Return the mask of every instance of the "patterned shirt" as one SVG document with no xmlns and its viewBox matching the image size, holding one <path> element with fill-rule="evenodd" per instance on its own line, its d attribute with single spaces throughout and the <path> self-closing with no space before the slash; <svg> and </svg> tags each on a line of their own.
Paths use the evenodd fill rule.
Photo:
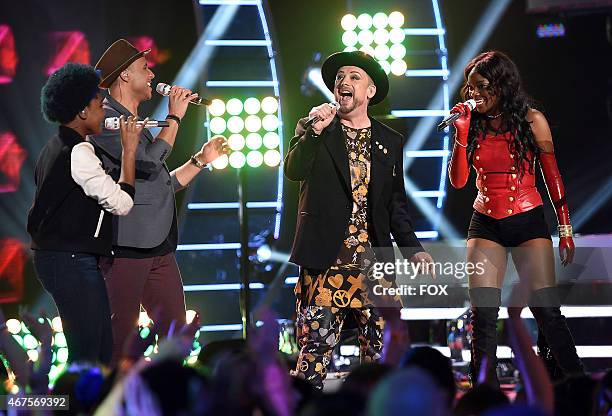
<svg viewBox="0 0 612 416">
<path fill-rule="evenodd" d="M 302 268 L 295 292 L 298 302 L 298 309 L 309 306 L 319 306 L 337 308 L 360 308 L 374 306 L 368 288 L 368 269 L 375 260 L 375 254 L 371 244 L 368 232 L 367 215 L 367 201 L 371 167 L 371 128 L 355 129 L 342 125 L 349 163 L 353 206 L 352 212 L 348 223 L 344 240 L 334 265 L 327 270 L 311 270 Z M 392 286 L 391 282 L 382 280 L 377 282 L 386 286 Z"/>
</svg>

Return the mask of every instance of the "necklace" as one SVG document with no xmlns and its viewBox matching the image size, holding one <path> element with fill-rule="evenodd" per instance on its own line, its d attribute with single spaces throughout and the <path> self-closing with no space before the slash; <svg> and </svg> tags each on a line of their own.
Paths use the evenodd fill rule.
<svg viewBox="0 0 612 416">
<path fill-rule="evenodd" d="M 485 116 L 489 119 L 496 119 L 500 117 L 503 113 L 504 112 L 501 112 L 496 115 L 487 115 Z"/>
</svg>

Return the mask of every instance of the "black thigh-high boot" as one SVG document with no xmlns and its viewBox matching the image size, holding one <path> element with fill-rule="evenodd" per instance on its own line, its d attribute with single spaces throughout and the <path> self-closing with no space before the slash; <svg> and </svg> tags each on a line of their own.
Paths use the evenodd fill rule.
<svg viewBox="0 0 612 416">
<path fill-rule="evenodd" d="M 501 304 L 501 290 L 493 287 L 477 287 L 469 290 L 471 304 L 472 318 L 472 331 L 471 354 L 470 377 L 473 385 L 477 384 L 482 361 L 486 357 L 487 367 L 486 382 L 498 388 L 499 382 L 497 375 L 497 358 L 496 354 L 497 346 L 497 332 L 496 328 L 499 308 Z"/>
<path fill-rule="evenodd" d="M 563 378 L 564 376 L 563 371 L 558 365 L 550 347 L 547 342 L 542 330 L 538 326 L 537 343 L 537 353 L 542 359 L 545 365 L 545 367 L 552 381 L 554 382 Z"/>
<path fill-rule="evenodd" d="M 557 365 L 563 372 L 563 376 L 578 375 L 584 375 L 584 368 L 582 362 L 578 356 L 573 338 L 569 330 L 565 317 L 561 314 L 560 307 L 560 302 L 556 287 L 548 287 L 534 291 L 531 295 L 529 306 L 539 327 L 540 333 L 545 339 L 545 343 L 541 342 L 538 343 L 549 348 L 543 348 L 542 354 L 552 354 Z M 553 370 L 550 375 L 553 380 L 560 378 Z M 551 365 L 546 367 L 551 367 L 549 371 L 554 368 Z M 545 363 L 547 357 L 544 356 Z"/>
</svg>

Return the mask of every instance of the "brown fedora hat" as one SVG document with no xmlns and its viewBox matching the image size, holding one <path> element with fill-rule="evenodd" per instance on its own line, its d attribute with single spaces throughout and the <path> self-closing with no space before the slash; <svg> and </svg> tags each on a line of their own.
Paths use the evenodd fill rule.
<svg viewBox="0 0 612 416">
<path fill-rule="evenodd" d="M 110 86 L 123 70 L 125 69 L 133 62 L 151 51 L 150 48 L 139 52 L 131 43 L 124 39 L 119 39 L 108 48 L 101 57 L 95 66 L 95 69 L 101 71 L 100 78 L 101 76 L 100 88 L 109 88 Z"/>
</svg>

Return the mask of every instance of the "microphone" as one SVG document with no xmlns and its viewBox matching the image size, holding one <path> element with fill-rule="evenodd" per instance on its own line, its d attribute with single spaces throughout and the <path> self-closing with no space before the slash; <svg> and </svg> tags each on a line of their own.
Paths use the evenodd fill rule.
<svg viewBox="0 0 612 416">
<path fill-rule="evenodd" d="M 120 124 L 119 117 L 112 117 L 104 119 L 104 125 L 105 129 L 110 130 L 117 130 L 120 128 Z M 167 121 L 148 120 L 145 125 L 144 128 L 161 127 L 169 127 L 169 122 Z M 136 122 L 137 126 L 142 126 L 145 122 L 142 120 Z"/>
<path fill-rule="evenodd" d="M 441 123 L 437 125 L 437 131 L 441 131 L 448 127 L 450 125 L 462 115 L 459 113 L 451 113 L 449 116 L 444 119 Z M 472 111 L 476 106 L 476 101 L 473 99 L 469 99 L 463 104 L 467 105 Z"/>
<path fill-rule="evenodd" d="M 308 128 L 310 127 L 321 120 L 318 116 L 314 116 L 314 117 L 308 119 L 305 124 L 304 127 L 304 128 Z M 333 108 L 338 109 L 340 105 L 336 102 L 335 101 L 333 102 L 328 103 L 329 106 Z"/>
<path fill-rule="evenodd" d="M 168 96 L 170 93 L 171 86 L 167 84 L 163 83 L 158 83 L 156 87 L 156 91 L 160 94 L 164 96 Z M 203 104 L 207 106 L 211 104 L 211 101 L 205 98 L 201 97 L 195 97 L 190 100 L 190 103 L 196 105 L 201 105 Z"/>
</svg>

